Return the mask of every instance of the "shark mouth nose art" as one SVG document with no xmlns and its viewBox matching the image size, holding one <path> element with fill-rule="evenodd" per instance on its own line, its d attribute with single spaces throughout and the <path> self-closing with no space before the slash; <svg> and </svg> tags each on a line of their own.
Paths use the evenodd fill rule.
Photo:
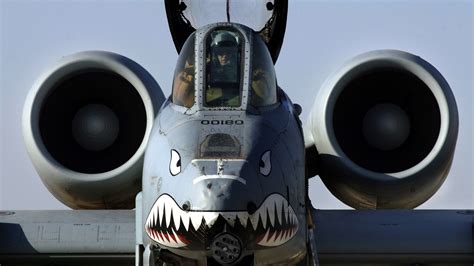
<svg viewBox="0 0 474 266">
<path fill-rule="evenodd" d="M 293 209 L 285 198 L 279 194 L 270 194 L 256 211 L 252 214 L 246 211 L 186 211 L 180 208 L 173 198 L 167 194 L 163 194 L 157 199 L 150 212 L 145 224 L 145 230 L 148 236 L 153 240 L 164 246 L 175 248 L 198 246 L 207 239 L 211 239 L 213 235 L 221 232 L 224 230 L 239 233 L 238 235 L 243 235 L 244 242 L 251 242 L 256 244 L 256 247 L 270 247 L 282 245 L 294 237 L 298 229 L 299 223 L 296 215 Z"/>
</svg>

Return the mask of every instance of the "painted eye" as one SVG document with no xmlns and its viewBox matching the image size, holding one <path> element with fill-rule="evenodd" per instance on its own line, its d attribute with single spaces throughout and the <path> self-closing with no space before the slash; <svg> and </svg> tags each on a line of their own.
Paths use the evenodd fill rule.
<svg viewBox="0 0 474 266">
<path fill-rule="evenodd" d="M 260 169 L 260 173 L 265 176 L 267 176 L 270 174 L 271 170 L 271 151 L 269 150 L 262 154 L 259 165 Z"/>
<path fill-rule="evenodd" d="M 170 167 L 169 165 L 171 175 L 175 176 L 181 172 L 181 158 L 179 154 L 176 150 L 171 150 L 171 154 Z"/>
</svg>

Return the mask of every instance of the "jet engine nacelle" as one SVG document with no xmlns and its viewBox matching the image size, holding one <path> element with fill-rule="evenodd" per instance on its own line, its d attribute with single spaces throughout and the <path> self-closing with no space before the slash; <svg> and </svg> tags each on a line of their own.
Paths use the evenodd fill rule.
<svg viewBox="0 0 474 266">
<path fill-rule="evenodd" d="M 135 195 L 141 188 L 141 176 L 144 153 L 155 115 L 164 100 L 162 91 L 151 75 L 134 61 L 114 53 L 98 51 L 87 51 L 65 57 L 40 77 L 29 92 L 24 108 L 22 121 L 24 140 L 30 157 L 44 184 L 55 197 L 69 207 L 77 209 L 133 208 Z"/>
<path fill-rule="evenodd" d="M 458 114 L 455 100 L 448 84 L 439 72 L 431 65 L 419 57 L 402 51 L 383 50 L 366 53 L 354 58 L 328 79 L 321 89 L 311 112 L 309 122 L 311 135 L 308 139 L 314 142 L 315 146 L 307 145 L 307 162 L 318 167 L 318 173 L 329 190 L 343 202 L 357 209 L 378 209 L 413 208 L 421 204 L 431 197 L 443 183 L 449 171 L 455 148 L 458 130 Z M 308 175 L 314 175 L 314 168 L 308 167 Z"/>
</svg>

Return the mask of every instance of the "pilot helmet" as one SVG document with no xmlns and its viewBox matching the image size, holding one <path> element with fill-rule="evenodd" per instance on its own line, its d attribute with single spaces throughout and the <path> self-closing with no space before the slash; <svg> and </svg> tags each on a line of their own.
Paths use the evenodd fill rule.
<svg viewBox="0 0 474 266">
<path fill-rule="evenodd" d="M 228 32 L 221 32 L 215 35 L 213 39 L 212 46 L 215 47 L 234 46 L 238 45 L 237 44 L 237 41 L 235 36 L 232 34 Z"/>
</svg>

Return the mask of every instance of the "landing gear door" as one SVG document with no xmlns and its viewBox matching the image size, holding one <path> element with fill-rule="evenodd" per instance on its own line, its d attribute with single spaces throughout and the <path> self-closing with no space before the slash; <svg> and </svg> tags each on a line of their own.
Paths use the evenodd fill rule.
<svg viewBox="0 0 474 266">
<path fill-rule="evenodd" d="M 286 26 L 288 0 L 269 0 L 265 1 L 259 0 L 166 0 L 165 4 L 170 31 L 179 54 L 186 39 L 198 28 L 211 23 L 220 22 L 232 22 L 242 24 L 251 28 L 261 35 L 269 50 L 274 63 L 276 62 L 283 42 Z"/>
</svg>

